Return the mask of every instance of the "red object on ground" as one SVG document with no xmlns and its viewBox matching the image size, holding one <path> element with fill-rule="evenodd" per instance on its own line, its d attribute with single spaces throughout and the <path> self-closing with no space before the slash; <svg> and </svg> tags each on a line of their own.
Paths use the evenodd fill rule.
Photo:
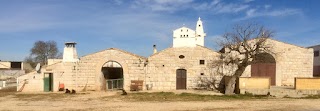
<svg viewBox="0 0 320 111">
<path fill-rule="evenodd" d="M 64 91 L 65 86 L 63 85 L 65 84 L 61 83 L 59 85 L 59 91 Z"/>
</svg>

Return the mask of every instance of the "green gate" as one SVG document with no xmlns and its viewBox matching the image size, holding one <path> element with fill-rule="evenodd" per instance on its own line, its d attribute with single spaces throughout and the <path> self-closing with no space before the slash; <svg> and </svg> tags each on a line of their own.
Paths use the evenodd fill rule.
<svg viewBox="0 0 320 111">
<path fill-rule="evenodd" d="M 109 90 L 116 90 L 123 89 L 123 78 L 121 79 L 107 79 L 106 82 L 106 89 Z"/>
</svg>

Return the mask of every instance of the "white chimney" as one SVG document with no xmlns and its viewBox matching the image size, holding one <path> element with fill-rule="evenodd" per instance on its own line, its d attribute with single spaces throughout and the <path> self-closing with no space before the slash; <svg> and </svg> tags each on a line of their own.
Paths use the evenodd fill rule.
<svg viewBox="0 0 320 111">
<path fill-rule="evenodd" d="M 153 54 L 157 53 L 156 45 L 153 45 Z"/>
<path fill-rule="evenodd" d="M 78 58 L 75 45 L 77 44 L 74 42 L 66 42 L 65 45 L 63 55 L 63 62 L 77 62 L 78 60 Z"/>
</svg>

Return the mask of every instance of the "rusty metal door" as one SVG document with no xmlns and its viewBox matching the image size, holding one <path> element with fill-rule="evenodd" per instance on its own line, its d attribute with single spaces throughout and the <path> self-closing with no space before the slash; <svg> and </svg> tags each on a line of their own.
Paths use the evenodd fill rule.
<svg viewBox="0 0 320 111">
<path fill-rule="evenodd" d="M 251 67 L 251 76 L 254 77 L 270 77 L 271 79 L 271 85 L 275 85 L 276 77 L 276 64 L 274 63 L 254 63 L 256 64 L 252 64 Z"/>
<path fill-rule="evenodd" d="M 184 69 L 177 69 L 176 72 L 176 89 L 186 89 L 187 74 L 187 71 Z"/>
</svg>

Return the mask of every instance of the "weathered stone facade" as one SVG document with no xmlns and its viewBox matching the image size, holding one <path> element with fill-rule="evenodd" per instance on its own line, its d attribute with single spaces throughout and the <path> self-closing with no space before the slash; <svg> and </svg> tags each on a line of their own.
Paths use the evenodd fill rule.
<svg viewBox="0 0 320 111">
<path fill-rule="evenodd" d="M 143 89 L 145 90 L 147 84 L 152 86 L 152 90 L 175 90 L 177 87 L 177 76 L 176 74 L 178 69 L 186 69 L 186 89 L 198 88 L 199 78 L 202 77 L 210 77 L 215 76 L 213 68 L 210 64 L 221 58 L 219 53 L 205 47 L 199 46 L 194 47 L 189 47 L 169 48 L 154 54 L 147 58 L 142 57 L 119 49 L 112 48 L 102 51 L 81 57 L 78 62 L 60 62 L 42 68 L 40 74 L 35 72 L 19 77 L 19 85 L 18 90 L 22 87 L 24 80 L 28 81 L 23 90 L 24 91 L 43 91 L 43 82 L 44 74 L 49 73 L 53 73 L 53 91 L 58 91 L 59 84 L 63 83 L 66 88 L 80 90 L 97 90 L 95 91 L 103 90 L 105 86 L 104 78 L 101 70 L 103 65 L 109 61 L 114 61 L 120 64 L 123 70 L 123 87 L 126 91 L 130 89 L 131 80 L 143 80 L 144 82 Z M 266 41 L 271 47 L 272 55 L 276 61 L 276 86 L 294 86 L 294 77 L 312 77 L 313 59 L 313 50 L 281 42 L 271 39 Z M 242 77 L 251 77 L 251 68 L 249 65 Z M 200 64 L 200 60 L 203 60 L 203 64 Z"/>
<path fill-rule="evenodd" d="M 308 48 L 313 48 L 314 50 L 314 59 L 313 66 L 314 64 L 313 75 L 315 77 L 320 77 L 320 45 L 315 45 L 317 46 L 311 46 Z"/>
<path fill-rule="evenodd" d="M 33 72 L 18 78 L 19 84 L 18 91 L 23 85 L 25 80 L 29 81 L 28 82 L 23 89 L 23 91 L 43 91 L 43 82 L 44 74 L 53 73 L 53 91 L 58 91 L 59 84 L 63 83 L 65 86 L 65 88 L 79 90 L 101 90 L 103 85 L 104 81 L 103 75 L 101 71 L 103 65 L 109 61 L 115 61 L 122 65 L 123 70 L 124 84 L 124 89 L 129 89 L 131 79 L 132 80 L 144 80 L 145 75 L 144 71 L 145 67 L 144 66 L 145 58 L 140 56 L 135 55 L 128 52 L 113 48 L 109 49 L 92 54 L 82 57 L 81 57 L 79 62 L 61 62 L 42 68 L 40 73 Z"/>
<path fill-rule="evenodd" d="M 210 49 L 201 46 L 198 46 L 194 47 L 189 47 L 173 48 L 169 48 L 162 51 L 158 53 L 152 55 L 148 58 L 147 73 L 147 77 L 146 82 L 147 84 L 151 84 L 153 85 L 153 89 L 162 90 L 171 90 L 176 89 L 176 73 L 177 69 L 185 69 L 187 72 L 187 89 L 189 89 L 196 88 L 199 81 L 198 82 L 199 77 L 211 75 L 212 71 L 211 68 L 208 63 L 210 63 L 214 61 L 218 58 L 220 54 Z M 200 64 L 200 60 L 204 60 L 204 64 Z"/>
<path fill-rule="evenodd" d="M 294 84 L 294 78 L 297 77 L 312 77 L 313 63 L 313 49 L 301 47 L 289 44 L 275 40 L 269 38 L 266 42 L 267 45 L 270 46 L 270 51 L 273 53 L 269 53 L 275 58 L 276 62 L 276 86 L 293 86 Z M 251 75 L 251 68 L 249 65 L 243 75 L 243 77 L 250 77 Z"/>
<path fill-rule="evenodd" d="M 95 91 L 105 90 L 109 83 L 105 80 L 113 79 L 111 77 L 108 79 L 109 74 L 122 75 L 116 78 L 123 80 L 121 88 L 129 91 L 132 80 L 139 80 L 143 81 L 143 90 L 148 86 L 148 90 L 152 85 L 152 90 L 164 90 L 189 89 L 198 88 L 201 83 L 201 78 L 214 78 L 215 82 L 220 82 L 222 76 L 221 74 L 227 75 L 235 71 L 234 67 L 223 66 L 222 72 L 217 71 L 215 66 L 211 66 L 221 59 L 222 55 L 219 53 L 205 47 L 204 46 L 204 39 L 205 35 L 200 17 L 197 23 L 196 32 L 186 27 L 179 28 L 173 32 L 173 47 L 164 50 L 154 54 L 147 58 L 140 56 L 118 49 L 112 48 L 84 56 L 78 59 L 76 58 L 75 43 L 67 43 L 65 44 L 68 50 L 64 57 L 68 58 L 63 61 L 55 60 L 50 61 L 49 65 L 42 68 L 40 73 L 34 72 L 24 75 L 18 78 L 18 90 L 27 91 L 44 91 L 44 86 L 52 87 L 51 91 L 58 91 L 59 85 L 64 84 L 65 88 L 74 89 L 78 91 L 85 90 L 97 90 Z M 275 86 L 294 86 L 294 77 L 312 77 L 313 61 L 313 50 L 285 43 L 268 38 L 267 43 L 270 47 L 271 56 L 273 56 L 276 65 L 275 72 Z M 104 65 L 110 62 L 115 62 L 120 66 L 121 70 L 116 69 L 110 70 Z M 244 71 L 243 77 L 251 77 L 251 65 Z M 50 74 L 52 75 L 51 86 L 45 85 L 45 76 L 51 77 Z M 155 48 L 153 52 L 157 52 Z"/>
</svg>

